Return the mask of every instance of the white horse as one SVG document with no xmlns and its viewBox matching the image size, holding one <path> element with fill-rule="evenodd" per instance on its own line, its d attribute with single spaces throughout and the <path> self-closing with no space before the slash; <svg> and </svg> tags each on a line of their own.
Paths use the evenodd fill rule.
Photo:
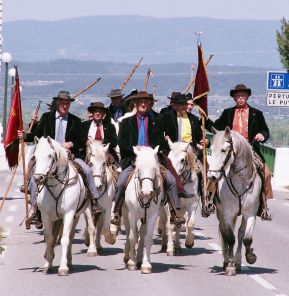
<svg viewBox="0 0 289 296">
<path fill-rule="evenodd" d="M 97 229 L 96 242 L 97 250 L 101 250 L 102 248 L 100 243 L 101 233 L 102 232 L 105 238 L 105 241 L 110 244 L 114 244 L 116 240 L 115 236 L 111 233 L 110 228 L 110 219 L 111 213 L 112 203 L 115 193 L 115 185 L 116 183 L 115 176 L 108 166 L 106 159 L 106 154 L 108 150 L 109 144 L 104 146 L 98 141 L 94 140 L 92 141 L 88 141 L 87 146 L 87 154 L 86 159 L 87 163 L 91 166 L 97 190 L 99 191 L 99 197 L 98 202 L 102 210 L 101 214 L 97 221 L 96 227 Z"/>
<path fill-rule="evenodd" d="M 126 189 L 125 196 L 125 201 L 123 211 L 124 224 L 126 229 L 127 237 L 125 248 L 124 262 L 127 263 L 128 270 L 134 270 L 141 264 L 141 273 L 151 273 L 152 269 L 150 257 L 150 253 L 153 240 L 153 234 L 154 228 L 159 212 L 161 201 L 163 198 L 162 180 L 161 180 L 159 164 L 157 157 L 158 146 L 154 149 L 147 147 L 133 147 L 135 155 L 136 153 L 135 169 Z M 143 221 L 139 232 L 139 239 L 137 255 L 136 254 L 135 246 L 138 240 L 137 225 L 139 220 Z"/>
<path fill-rule="evenodd" d="M 40 186 L 40 190 L 37 201 L 42 217 L 46 247 L 45 258 L 45 263 L 43 269 L 44 274 L 49 272 L 52 266 L 52 262 L 54 257 L 54 248 L 61 223 L 63 218 L 63 231 L 61 241 L 62 253 L 60 266 L 58 270 L 58 275 L 68 275 L 69 268 L 72 264 L 72 256 L 71 254 L 72 242 L 75 232 L 75 228 L 81 214 L 85 211 L 88 218 L 88 230 L 90 237 L 90 243 L 87 254 L 89 256 L 96 256 L 95 235 L 95 230 L 89 204 L 89 200 L 86 199 L 86 190 L 82 179 L 73 165 L 68 161 L 67 152 L 60 144 L 49 137 L 47 138 L 42 137 L 41 139 L 35 138 L 37 145 L 36 149 L 34 153 L 36 163 L 34 176 L 36 183 Z"/>
<path fill-rule="evenodd" d="M 253 160 L 253 154 L 252 149 L 248 142 L 238 133 L 226 128 L 225 131 L 218 132 L 213 138 L 211 148 L 212 152 L 211 156 L 208 160 L 209 164 L 208 177 L 211 180 L 218 183 L 218 195 L 216 199 L 217 217 L 219 221 L 219 230 L 221 234 L 222 246 L 224 261 L 223 266 L 227 275 L 235 275 L 241 268 L 241 252 L 243 242 L 246 250 L 245 256 L 248 264 L 254 264 L 257 258 L 251 247 L 252 241 L 252 234 L 256 220 L 256 216 L 260 202 L 259 198 L 261 190 L 262 182 L 260 177 L 256 170 Z M 241 215 L 242 221 L 238 233 L 238 247 L 234 257 L 234 247 L 235 241 L 234 228 L 238 215 Z"/>
<path fill-rule="evenodd" d="M 193 229 L 195 222 L 195 213 L 199 199 L 198 186 L 198 173 L 200 170 L 200 165 L 195 153 L 189 143 L 181 142 L 172 143 L 170 139 L 168 142 L 170 148 L 170 152 L 168 156 L 172 162 L 173 165 L 183 184 L 185 189 L 193 197 L 185 199 L 183 198 L 180 199 L 181 209 L 184 215 L 186 213 L 186 235 L 185 246 L 188 248 L 192 248 L 194 244 L 194 238 Z M 180 238 L 180 228 L 176 227 L 170 223 L 170 212 L 168 206 L 162 208 L 161 212 L 163 215 L 165 210 L 168 219 L 160 218 L 161 223 L 166 222 L 167 226 L 161 225 L 162 233 L 162 250 L 166 249 L 167 255 L 171 256 L 181 251 Z M 165 247 L 167 242 L 167 248 Z"/>
</svg>

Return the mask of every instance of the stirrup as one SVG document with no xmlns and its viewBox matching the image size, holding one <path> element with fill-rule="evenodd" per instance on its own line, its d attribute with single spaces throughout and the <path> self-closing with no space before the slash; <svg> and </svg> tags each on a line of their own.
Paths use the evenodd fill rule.
<svg viewBox="0 0 289 296">
<path fill-rule="evenodd" d="M 21 193 L 25 193 L 25 190 L 24 185 L 21 185 L 19 189 Z M 31 194 L 30 189 L 29 191 L 27 187 L 27 193 L 30 194 Z"/>
<path fill-rule="evenodd" d="M 273 218 L 271 213 L 269 209 L 268 208 L 264 208 L 262 211 L 261 216 L 261 220 L 264 221 L 271 221 Z"/>
</svg>

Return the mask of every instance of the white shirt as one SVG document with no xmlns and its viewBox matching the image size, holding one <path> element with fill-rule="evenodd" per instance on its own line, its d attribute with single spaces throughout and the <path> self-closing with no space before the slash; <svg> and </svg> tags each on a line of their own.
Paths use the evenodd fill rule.
<svg viewBox="0 0 289 296">
<path fill-rule="evenodd" d="M 55 138 L 58 133 L 59 124 L 61 119 L 59 118 L 61 117 L 58 111 L 56 111 L 55 116 L 56 120 L 55 129 Z M 63 132 L 63 134 L 65 137 L 66 133 L 68 118 L 68 113 L 67 115 L 63 117 L 67 119 L 66 120 L 62 120 Z"/>
<path fill-rule="evenodd" d="M 92 122 L 91 122 L 88 134 L 88 139 L 93 140 L 95 139 L 96 132 L 97 130 L 97 126 L 96 122 L 92 120 Z M 102 139 L 104 138 L 104 134 L 102 122 L 99 125 L 101 129 L 101 133 Z"/>
</svg>

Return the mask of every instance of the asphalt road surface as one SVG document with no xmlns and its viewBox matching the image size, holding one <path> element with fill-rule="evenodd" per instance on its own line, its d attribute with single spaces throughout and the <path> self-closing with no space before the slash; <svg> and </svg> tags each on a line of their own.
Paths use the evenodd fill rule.
<svg viewBox="0 0 289 296">
<path fill-rule="evenodd" d="M 254 265 L 248 266 L 243 260 L 244 266 L 242 272 L 233 277 L 226 277 L 221 267 L 223 260 L 220 251 L 220 244 L 215 215 L 205 219 L 201 217 L 198 210 L 195 228 L 195 246 L 191 249 L 186 249 L 184 245 L 184 234 L 182 234 L 182 254 L 170 257 L 160 251 L 160 238 L 155 231 L 151 258 L 153 269 L 152 274 L 146 275 L 141 274 L 140 270 L 134 271 L 127 271 L 122 260 L 125 236 L 121 234 L 117 238 L 116 244 L 112 246 L 102 242 L 104 249 L 97 257 L 87 257 L 83 237 L 84 222 L 82 218 L 77 228 L 77 232 L 73 245 L 73 268 L 68 277 L 58 277 L 57 272 L 61 249 L 57 247 L 52 274 L 45 275 L 41 272 L 43 263 L 44 245 L 42 232 L 37 230 L 33 227 L 29 231 L 19 225 L 24 216 L 25 208 L 23 194 L 17 189 L 22 182 L 22 176 L 17 173 L 8 198 L 0 215 L 0 224 L 4 229 L 6 237 L 1 243 L 5 247 L 5 251 L 0 255 L 0 296 L 17 295 L 21 296 L 28 295 L 68 295 L 72 296 L 91 295 L 139 296 L 146 295 L 232 295 L 289 296 L 289 192 L 275 191 L 275 199 L 271 201 L 269 205 L 273 214 L 273 222 L 263 222 L 258 218 L 254 232 L 253 241 L 253 246 L 258 259 Z M 0 197 L 3 195 L 10 177 L 10 171 L 0 171 Z"/>
</svg>

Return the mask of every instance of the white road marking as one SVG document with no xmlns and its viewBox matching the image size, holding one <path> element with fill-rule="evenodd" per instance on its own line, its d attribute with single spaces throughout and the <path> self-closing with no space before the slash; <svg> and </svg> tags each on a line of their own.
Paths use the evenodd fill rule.
<svg viewBox="0 0 289 296">
<path fill-rule="evenodd" d="M 262 286 L 267 289 L 270 290 L 277 290 L 277 288 L 267 281 L 260 276 L 256 274 L 251 274 L 253 275 L 248 275 L 252 278 Z M 250 273 L 251 269 L 248 266 L 242 265 L 242 270 L 249 271 Z"/>
<path fill-rule="evenodd" d="M 18 208 L 18 206 L 16 205 L 11 205 L 8 207 L 8 211 L 12 212 L 16 212 Z"/>
<path fill-rule="evenodd" d="M 6 224 L 7 223 L 9 223 L 13 222 L 14 218 L 14 216 L 7 216 L 5 219 Z"/>
<path fill-rule="evenodd" d="M 275 294 L 275 296 L 287 296 L 287 294 Z"/>
</svg>

